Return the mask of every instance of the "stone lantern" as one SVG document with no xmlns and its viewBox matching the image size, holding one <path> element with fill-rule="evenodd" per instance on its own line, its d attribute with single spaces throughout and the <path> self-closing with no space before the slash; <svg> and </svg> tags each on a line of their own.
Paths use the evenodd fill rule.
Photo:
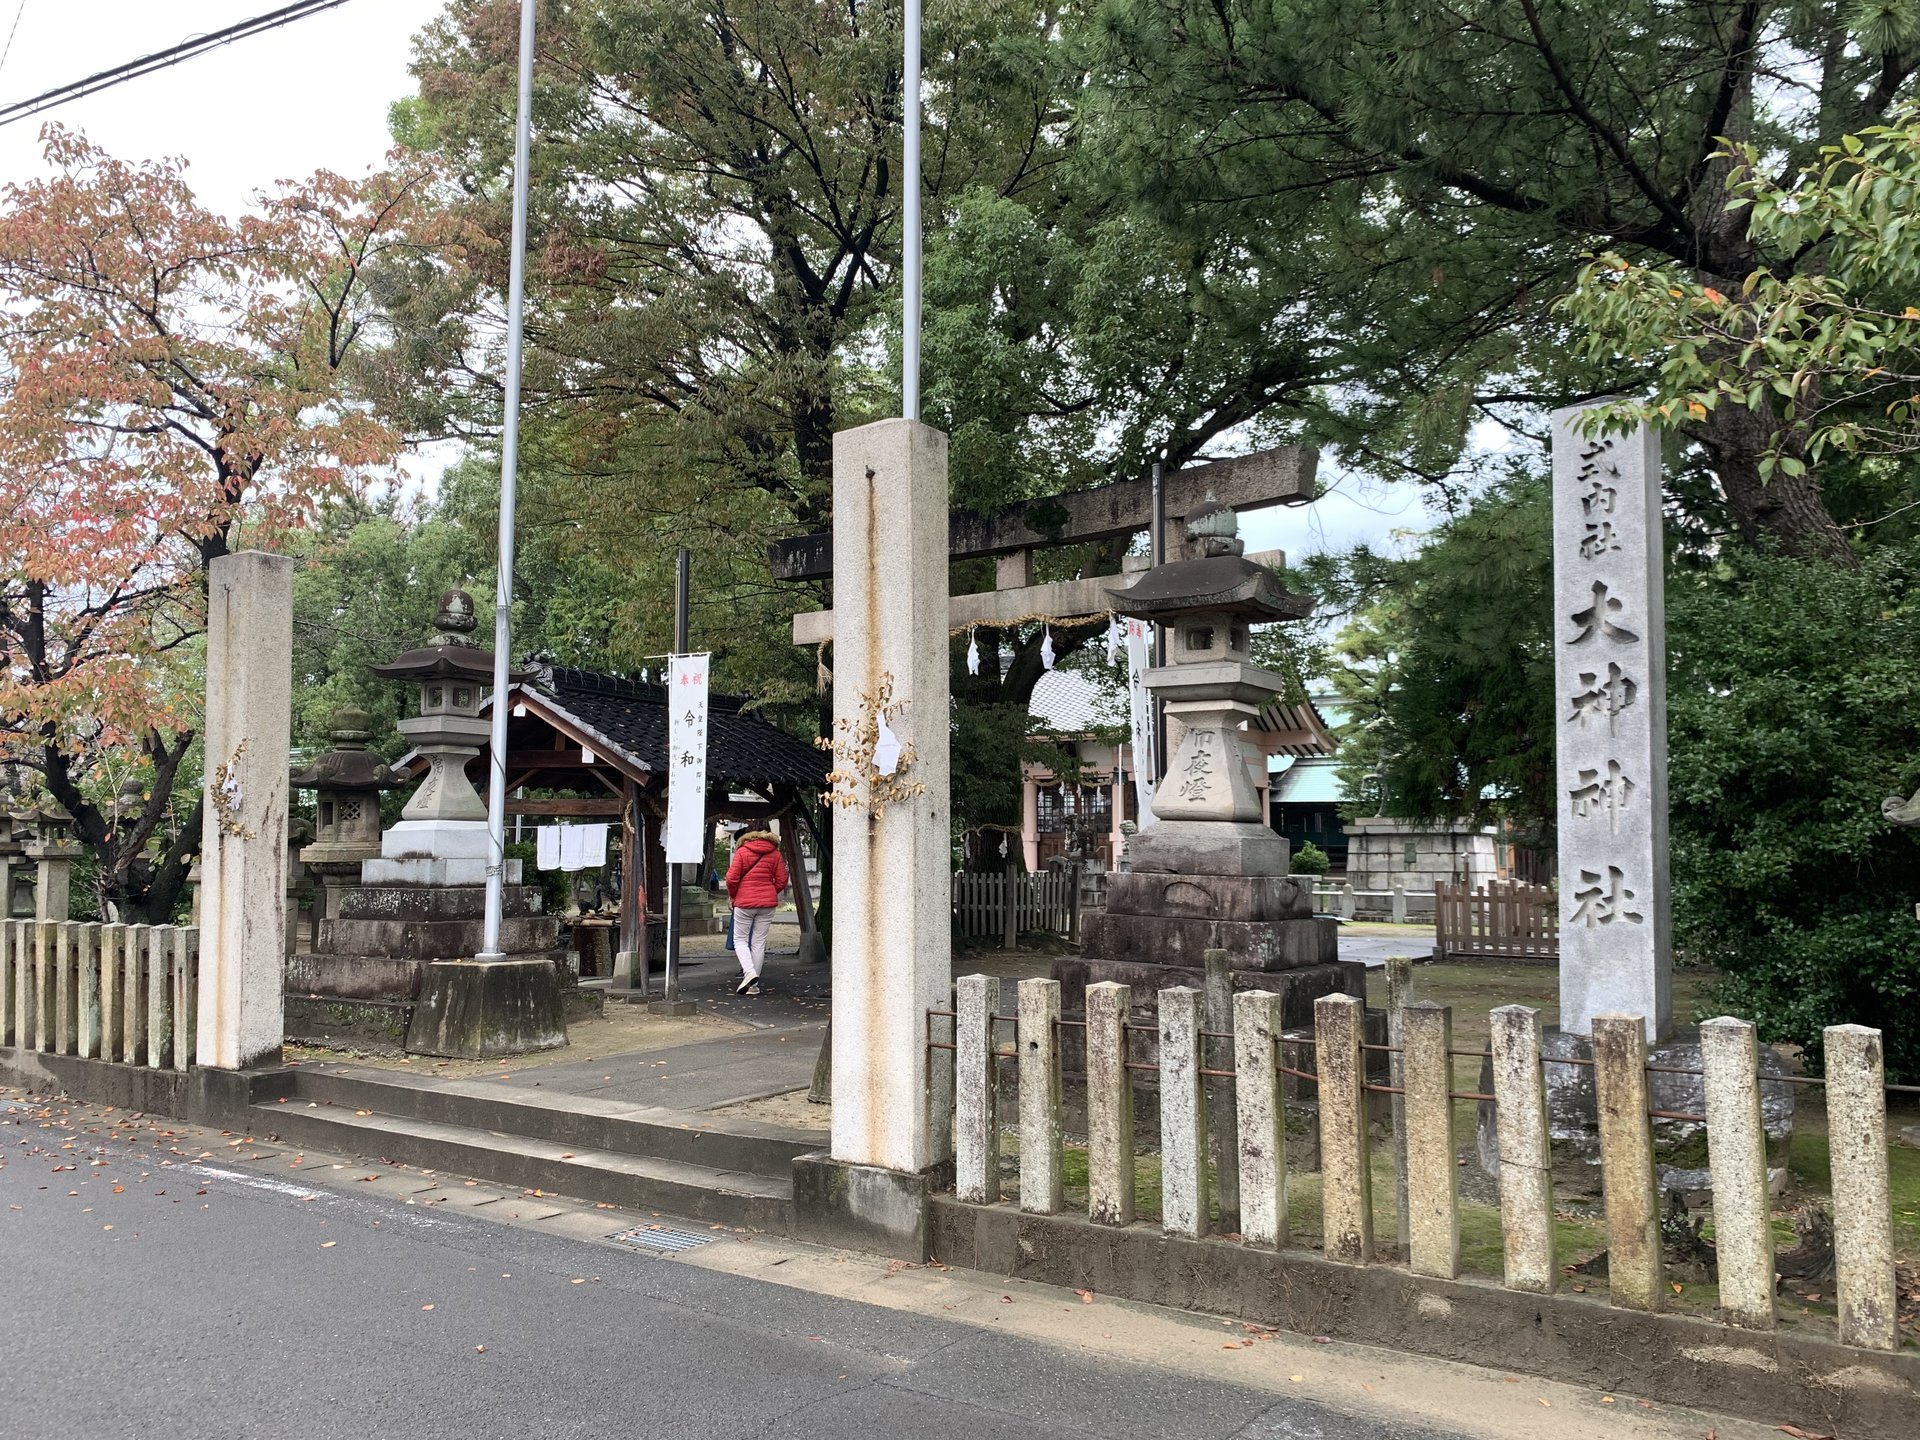
<svg viewBox="0 0 1920 1440">
<path fill-rule="evenodd" d="M 35 919 L 66 921 L 69 913 L 71 864 L 83 854 L 82 848 L 71 840 L 73 817 L 50 798 L 35 810 L 16 815 L 16 819 L 26 818 L 33 832 L 23 847 L 25 857 L 36 862 L 38 872 L 35 899 Z"/>
<path fill-rule="evenodd" d="M 316 791 L 315 833 L 298 858 L 321 882 L 318 923 L 338 917 L 341 892 L 359 882 L 362 862 L 381 855 L 380 793 L 404 783 L 369 746 L 371 720 L 366 711 L 349 706 L 334 713 L 331 734 L 335 746 L 289 778 L 291 788 Z"/>
<path fill-rule="evenodd" d="M 393 661 L 370 667 L 375 675 L 417 684 L 420 714 L 396 725 L 431 767 L 403 810 L 401 821 L 384 835 L 381 855 L 390 859 L 418 857 L 481 860 L 469 884 L 483 880 L 488 848 L 486 804 L 465 775 L 465 766 L 478 755 L 489 737 L 490 723 L 478 714 L 493 677 L 493 655 L 467 639 L 476 626 L 473 600 L 465 591 L 453 590 L 443 595 L 435 622 L 436 635 L 428 645 L 407 651 Z"/>
<path fill-rule="evenodd" d="M 1069 992 L 1078 992 L 1088 980 L 1118 980 L 1149 996 L 1169 985 L 1201 984 L 1205 950 L 1226 950 L 1237 986 L 1284 991 L 1289 1025 L 1306 1021 L 1314 998 L 1337 991 L 1359 993 L 1362 978 L 1337 962 L 1337 922 L 1313 916 L 1311 887 L 1289 873 L 1288 842 L 1262 822 L 1262 807 L 1239 732 L 1285 684 L 1283 677 L 1252 663 L 1250 627 L 1255 623 L 1306 618 L 1314 602 L 1286 591 L 1272 572 L 1245 559 L 1232 510 L 1208 501 L 1185 517 L 1183 555 L 1147 571 L 1129 588 L 1108 591 L 1117 612 L 1163 624 L 1168 630 L 1167 663 L 1148 670 L 1145 680 L 1179 730 L 1178 743 L 1154 793 L 1151 822 L 1127 842 L 1127 871 L 1110 877 L 1105 910 L 1085 919 L 1084 959 L 1056 962 L 1055 973 Z"/>
<path fill-rule="evenodd" d="M 30 917 L 33 913 L 33 882 L 31 869 L 24 864 L 24 839 L 26 832 L 20 816 L 9 806 L 0 803 L 0 920 Z"/>
<path fill-rule="evenodd" d="M 378 790 L 391 783 L 383 764 L 365 751 L 365 716 L 339 715 L 335 749 L 291 782 L 321 794 L 320 827 L 302 859 L 351 865 L 350 854 L 361 854 L 358 882 L 331 898 L 311 951 L 287 957 L 287 1031 L 298 1038 L 471 1059 L 518 1054 L 566 1045 L 559 919 L 542 913 L 540 888 L 520 884 L 520 861 L 504 864 L 498 949 L 483 956 L 489 848 L 485 806 L 464 772 L 489 737 L 490 724 L 478 714 L 493 679 L 494 656 L 467 640 L 476 623 L 472 598 L 457 589 L 442 596 L 432 642 L 372 668 L 375 674 L 418 686 L 419 715 L 397 723 L 431 767 L 394 827 L 379 835 L 377 828 Z"/>
</svg>

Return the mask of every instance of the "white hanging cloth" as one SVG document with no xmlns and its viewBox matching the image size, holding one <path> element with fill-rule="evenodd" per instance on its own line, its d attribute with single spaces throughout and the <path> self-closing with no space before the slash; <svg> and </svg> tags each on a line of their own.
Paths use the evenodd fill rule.
<svg viewBox="0 0 1920 1440">
<path fill-rule="evenodd" d="M 1050 627 L 1043 627 L 1043 640 L 1040 655 L 1044 671 L 1051 671 L 1055 666 L 1055 654 L 1051 637 Z"/>
<path fill-rule="evenodd" d="M 966 658 L 968 674 L 976 676 L 980 673 L 981 660 L 974 629 L 969 627 L 969 643 Z"/>
<path fill-rule="evenodd" d="M 1124 632 L 1119 617 L 1111 614 L 1105 638 L 1106 662 L 1109 668 L 1116 663 L 1123 642 Z"/>
<path fill-rule="evenodd" d="M 584 868 L 583 827 L 570 825 L 560 829 L 560 869 L 565 872 L 574 872 Z"/>
<path fill-rule="evenodd" d="M 560 832 L 560 869 L 568 872 L 600 868 L 605 865 L 609 826 L 605 823 L 565 826 Z"/>
<path fill-rule="evenodd" d="M 541 872 L 560 869 L 561 826 L 539 826 L 536 831 L 536 866 Z"/>
</svg>

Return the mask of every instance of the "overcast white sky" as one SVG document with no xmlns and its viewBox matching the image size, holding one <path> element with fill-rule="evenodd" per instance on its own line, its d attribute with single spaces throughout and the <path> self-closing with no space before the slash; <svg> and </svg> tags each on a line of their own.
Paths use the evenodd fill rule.
<svg viewBox="0 0 1920 1440">
<path fill-rule="evenodd" d="M 186 157 L 190 180 L 203 202 L 230 214 L 243 208 L 252 193 L 280 178 L 298 178 L 322 167 L 357 175 L 379 161 L 388 147 L 387 106 L 413 89 L 407 70 L 411 37 L 442 8 L 439 0 L 349 0 L 346 4 L 0 128 L 0 179 L 19 182 L 44 173 L 37 136 L 48 119 L 76 128 L 120 158 Z M 279 7 L 286 0 L 25 0 L 10 52 L 0 70 L 0 103 L 11 103 Z M 0 45 L 22 1 L 0 0 Z"/>
<path fill-rule="evenodd" d="M 275 180 L 301 177 L 320 167 L 355 176 L 377 163 L 388 149 L 388 105 L 414 88 L 407 72 L 413 36 L 440 11 L 444 0 L 349 0 L 341 6 L 0 128 L 0 181 L 24 181 L 45 173 L 37 139 L 41 123 L 51 119 L 79 129 L 120 158 L 186 157 L 190 182 L 205 204 L 229 213 L 245 208 L 252 194 Z M 0 45 L 18 10 L 19 24 L 0 74 L 0 104 L 16 101 L 277 7 L 285 0 L 22 0 L 0 0 Z M 1310 506 L 1249 516 L 1243 524 L 1250 548 L 1283 548 L 1294 558 L 1355 543 L 1392 544 L 1397 533 L 1423 531 L 1435 523 L 1418 486 L 1381 484 L 1341 475 L 1322 463 L 1323 498 Z M 407 467 L 417 474 L 439 468 L 430 461 Z"/>
</svg>

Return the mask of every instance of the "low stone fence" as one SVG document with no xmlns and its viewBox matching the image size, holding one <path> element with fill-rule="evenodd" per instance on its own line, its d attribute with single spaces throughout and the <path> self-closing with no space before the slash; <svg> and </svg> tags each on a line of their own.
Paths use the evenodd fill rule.
<svg viewBox="0 0 1920 1440">
<path fill-rule="evenodd" d="M 1435 898 L 1432 892 L 1397 886 L 1385 891 L 1356 890 L 1350 882 L 1337 885 L 1318 885 L 1313 892 L 1316 913 L 1344 918 L 1399 923 L 1432 923 L 1435 918 Z"/>
<path fill-rule="evenodd" d="M 0 1043 L 21 1050 L 88 1058 L 183 1072 L 195 1065 L 199 933 L 188 927 L 38 921 L 0 921 Z"/>
<path fill-rule="evenodd" d="M 1281 996 L 1252 990 L 1233 995 L 1231 1033 L 1205 1030 L 1203 991 L 1182 986 L 1158 991 L 1158 1025 L 1130 1023 L 1132 989 L 1108 982 L 1087 986 L 1085 1021 L 1062 1019 L 1058 981 L 1020 980 L 1015 1014 L 999 1014 L 1000 981 L 975 974 L 957 980 L 953 1009 L 928 1012 L 934 1115 L 954 1115 L 955 1199 L 965 1206 L 996 1206 L 1003 1190 L 999 1062 L 1017 1071 L 1018 1210 L 1037 1217 L 1063 1213 L 1062 1029 L 1085 1027 L 1087 1220 L 1100 1227 L 1128 1227 L 1136 1221 L 1135 1075 L 1149 1071 L 1158 1087 L 1161 1232 L 1171 1240 L 1198 1240 L 1219 1227 L 1253 1250 L 1301 1248 L 1290 1233 L 1286 1092 L 1310 1085 L 1317 1101 L 1321 1249 L 1326 1259 L 1357 1267 L 1401 1264 L 1415 1276 L 1450 1280 L 1461 1275 L 1460 1177 L 1466 1136 L 1455 1102 L 1491 1103 L 1496 1118 L 1503 1287 L 1544 1296 L 1559 1286 L 1546 1067 L 1560 1063 L 1591 1066 L 1597 1097 L 1607 1267 L 1591 1284 L 1616 1308 L 1653 1313 L 1670 1302 L 1653 1126 L 1656 1119 L 1704 1124 L 1709 1156 L 1719 1318 L 1739 1328 L 1774 1329 L 1776 1262 L 1756 1030 L 1748 1022 L 1719 1018 L 1701 1026 L 1701 1068 L 1704 1114 L 1655 1109 L 1643 1025 L 1637 1017 L 1597 1017 L 1590 1060 L 1544 1056 L 1540 1012 L 1517 1005 L 1492 1010 L 1489 1051 L 1456 1050 L 1450 1007 L 1412 1003 L 1399 1010 L 1398 1045 L 1366 1044 L 1362 1001 L 1337 994 L 1316 1001 L 1313 1037 L 1282 1032 Z M 1881 1032 L 1849 1024 L 1825 1030 L 1826 1100 L 1832 1162 L 1832 1253 L 1838 1341 L 1853 1348 L 1899 1349 Z M 1403 1113 L 1404 1244 L 1376 1247 L 1369 1116 L 1379 1097 Z M 1491 1094 L 1455 1086 L 1455 1059 L 1478 1061 L 1491 1075 Z M 1387 1051 L 1397 1085 L 1368 1080 L 1368 1051 Z M 1208 1095 L 1208 1079 L 1233 1083 L 1232 1099 Z M 1154 1064 L 1132 1057 L 1158 1049 Z"/>
</svg>

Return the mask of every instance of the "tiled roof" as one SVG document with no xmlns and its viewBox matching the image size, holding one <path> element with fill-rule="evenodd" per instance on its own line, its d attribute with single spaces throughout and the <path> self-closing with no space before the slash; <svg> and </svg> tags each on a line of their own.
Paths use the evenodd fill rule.
<svg viewBox="0 0 1920 1440">
<path fill-rule="evenodd" d="M 614 742 L 643 769 L 657 773 L 667 768 L 666 687 L 557 665 L 539 670 L 528 684 L 592 730 Z M 741 711 L 751 697 L 713 694 L 709 697 L 708 770 L 710 780 L 725 783 L 790 785 L 809 790 L 824 789 L 828 760 L 826 753 L 768 721 Z"/>
</svg>

